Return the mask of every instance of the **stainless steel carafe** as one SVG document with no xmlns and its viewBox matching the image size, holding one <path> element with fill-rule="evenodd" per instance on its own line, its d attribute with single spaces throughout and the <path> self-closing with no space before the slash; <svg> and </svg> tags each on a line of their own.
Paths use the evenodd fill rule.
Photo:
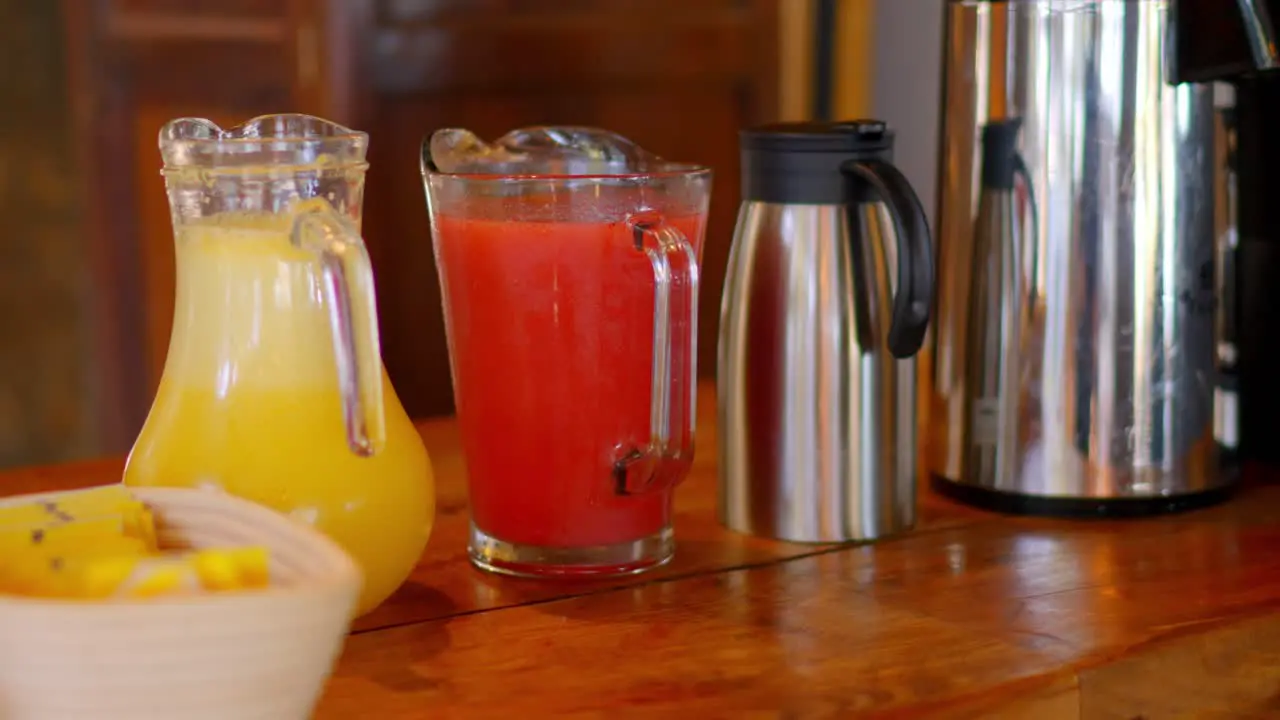
<svg viewBox="0 0 1280 720">
<path fill-rule="evenodd" d="M 832 542 L 875 539 L 908 529 L 914 525 L 916 491 L 915 356 L 924 341 L 933 297 L 932 253 L 926 217 L 911 186 L 892 163 L 893 134 L 879 121 L 858 121 L 838 124 L 796 123 L 766 126 L 742 132 L 743 199 L 729 262 L 721 312 L 718 374 L 720 518 L 730 529 L 789 541 Z"/>
<path fill-rule="evenodd" d="M 1210 85 L 1172 85 L 1165 74 L 1170 12 L 1166 0 L 950 0 L 946 4 L 943 110 L 937 229 L 939 292 L 937 324 L 921 365 L 928 402 L 926 455 L 939 489 L 974 503 L 1012 511 L 1076 514 L 1142 513 L 1193 506 L 1221 498 L 1227 479 L 1219 473 L 1213 431 L 1214 349 L 1214 104 Z M 996 227 L 983 214 L 993 190 L 985 181 L 983 134 L 1014 121 L 1019 129 L 1014 145 L 1024 181 L 1001 191 L 1004 224 Z M 988 307 L 994 302 L 1002 311 L 974 312 L 975 303 Z M 995 349 L 984 356 L 973 348 L 984 343 Z M 993 257 L 1004 275 L 990 273 Z"/>
</svg>

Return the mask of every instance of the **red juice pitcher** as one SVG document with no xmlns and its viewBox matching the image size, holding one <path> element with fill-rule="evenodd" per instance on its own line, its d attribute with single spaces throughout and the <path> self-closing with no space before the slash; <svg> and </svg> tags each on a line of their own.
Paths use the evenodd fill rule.
<svg viewBox="0 0 1280 720">
<path fill-rule="evenodd" d="M 443 303 L 455 400 L 468 474 L 471 515 L 469 557 L 480 568 L 510 575 L 578 577 L 634 573 L 666 563 L 674 553 L 672 495 L 692 463 L 694 443 L 698 275 L 712 175 L 706 168 L 663 161 L 614 134 L 593 129 L 541 127 L 513 131 L 490 146 L 466 130 L 440 130 L 424 145 L 422 164 Z"/>
</svg>

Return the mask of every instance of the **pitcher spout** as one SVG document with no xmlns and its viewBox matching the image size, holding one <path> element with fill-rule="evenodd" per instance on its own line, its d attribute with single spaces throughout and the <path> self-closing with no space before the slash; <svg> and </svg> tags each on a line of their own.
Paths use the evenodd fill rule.
<svg viewBox="0 0 1280 720">
<path fill-rule="evenodd" d="M 173 119 L 161 128 L 158 142 L 166 170 L 194 167 L 203 169 L 275 166 L 295 167 L 314 164 L 336 166 L 364 165 L 369 135 L 312 115 L 288 113 L 258 116 L 226 130 L 209 119 L 188 117 Z"/>
</svg>

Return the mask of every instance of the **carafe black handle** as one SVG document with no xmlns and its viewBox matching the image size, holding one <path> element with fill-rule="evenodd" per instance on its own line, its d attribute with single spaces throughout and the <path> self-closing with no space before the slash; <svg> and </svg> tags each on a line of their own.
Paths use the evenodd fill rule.
<svg viewBox="0 0 1280 720">
<path fill-rule="evenodd" d="M 901 171 L 889 162 L 875 159 L 863 159 L 846 162 L 841 168 L 845 176 L 845 197 L 851 238 L 860 238 L 859 206 L 867 194 L 860 186 L 866 186 L 883 201 L 893 222 L 897 244 L 898 278 L 887 342 L 888 349 L 893 356 L 904 359 L 915 355 L 922 347 L 928 325 L 934 294 L 934 274 L 930 234 L 927 218 L 919 198 Z M 858 294 L 864 295 L 873 276 L 863 272 L 857 280 Z M 861 265 L 862 250 L 854 247 L 855 268 Z M 869 318 L 869 312 L 859 311 L 860 317 Z"/>
</svg>

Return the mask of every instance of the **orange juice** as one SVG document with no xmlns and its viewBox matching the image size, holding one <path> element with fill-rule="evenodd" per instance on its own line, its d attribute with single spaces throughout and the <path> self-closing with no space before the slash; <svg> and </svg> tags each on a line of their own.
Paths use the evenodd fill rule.
<svg viewBox="0 0 1280 720">
<path fill-rule="evenodd" d="M 408 577 L 425 547 L 434 514 L 433 476 L 427 452 L 383 371 L 386 444 L 371 457 L 359 457 L 348 447 L 327 305 L 317 256 L 290 244 L 290 215 L 225 213 L 178 225 L 175 321 L 167 360 L 154 404 L 128 460 L 124 480 L 130 486 L 214 487 L 274 508 L 316 526 L 345 547 L 361 565 L 366 583 L 356 613 L 363 614 L 382 602 Z"/>
</svg>

